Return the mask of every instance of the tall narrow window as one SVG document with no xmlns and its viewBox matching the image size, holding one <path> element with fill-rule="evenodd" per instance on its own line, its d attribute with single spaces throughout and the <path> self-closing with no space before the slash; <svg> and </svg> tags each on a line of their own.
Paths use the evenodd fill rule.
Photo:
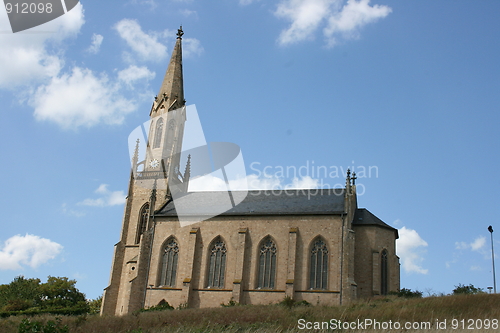
<svg viewBox="0 0 500 333">
<path fill-rule="evenodd" d="M 388 291 L 388 255 L 387 250 L 384 249 L 382 252 L 381 257 L 381 294 L 383 295 L 387 295 Z"/>
<path fill-rule="evenodd" d="M 311 249 L 310 258 L 310 289 L 327 289 L 328 273 L 328 251 L 327 247 L 325 243 L 322 239 L 315 240 Z"/>
<path fill-rule="evenodd" d="M 223 240 L 219 237 L 213 244 L 210 249 L 209 256 L 209 267 L 207 288 L 224 288 L 224 281 L 226 261 L 226 254 L 227 252 L 226 245 Z"/>
<path fill-rule="evenodd" d="M 176 240 L 172 238 L 166 244 L 163 249 L 162 254 L 161 274 L 160 279 L 160 285 L 162 286 L 175 287 L 178 258 L 179 248 L 178 244 Z"/>
<path fill-rule="evenodd" d="M 259 252 L 259 265 L 258 284 L 258 288 L 269 289 L 274 289 L 275 285 L 276 265 L 276 261 L 277 249 L 275 243 L 270 236 L 267 236 L 261 244 Z"/>
<path fill-rule="evenodd" d="M 137 245 L 140 241 L 142 235 L 143 235 L 147 228 L 148 219 L 149 211 L 149 203 L 146 203 L 141 209 L 139 213 L 139 218 L 137 232 L 136 239 L 136 243 Z"/>
<path fill-rule="evenodd" d="M 163 118 L 159 118 L 161 119 L 158 119 L 156 126 L 153 148 L 159 148 L 161 144 L 162 135 L 163 129 Z"/>
</svg>

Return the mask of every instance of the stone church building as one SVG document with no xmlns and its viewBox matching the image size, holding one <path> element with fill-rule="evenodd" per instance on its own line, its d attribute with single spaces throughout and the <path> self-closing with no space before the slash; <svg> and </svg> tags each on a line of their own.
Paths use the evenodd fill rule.
<svg viewBox="0 0 500 333">
<path fill-rule="evenodd" d="M 218 307 L 221 303 L 262 304 L 277 303 L 288 297 L 298 301 L 304 300 L 313 304 L 337 305 L 346 303 L 357 298 L 367 298 L 399 290 L 400 264 L 394 246 L 399 233 L 366 209 L 358 208 L 354 174 L 347 173 L 345 188 L 271 191 L 249 190 L 243 201 L 231 209 L 204 221 L 181 227 L 173 195 L 182 198 L 182 191 L 187 192 L 190 174 L 190 159 L 181 174 L 180 157 L 185 106 L 182 67 L 182 29 L 179 29 L 175 46 L 160 91 L 153 104 L 150 114 L 152 120 L 146 156 L 134 156 L 120 240 L 115 246 L 109 286 L 105 288 L 101 313 L 105 315 L 122 315 L 155 305 L 165 299 L 171 306 L 206 307 Z M 199 216 L 208 207 L 217 204 L 229 192 L 199 192 L 193 208 Z"/>
</svg>

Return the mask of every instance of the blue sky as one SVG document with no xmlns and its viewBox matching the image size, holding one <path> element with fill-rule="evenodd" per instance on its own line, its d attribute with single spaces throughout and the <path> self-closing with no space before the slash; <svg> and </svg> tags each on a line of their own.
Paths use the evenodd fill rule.
<svg viewBox="0 0 500 333">
<path fill-rule="evenodd" d="M 112 0 L 103 2 L 85 1 L 63 16 L 44 25 L 12 35 L 5 10 L 0 10 L 0 130 L 5 139 L 0 140 L 1 164 L 0 208 L 3 218 L 0 240 L 0 283 L 9 283 L 16 276 L 36 277 L 65 276 L 76 279 L 78 288 L 90 298 L 98 297 L 108 282 L 114 245 L 119 238 L 130 166 L 127 139 L 132 130 L 148 119 L 151 103 L 161 84 L 175 40 L 176 29 L 183 24 L 185 96 L 188 104 L 195 104 L 207 141 L 233 142 L 240 145 L 249 177 L 259 186 L 315 187 L 345 183 L 341 170 L 351 167 L 360 174 L 358 204 L 400 230 L 401 286 L 425 292 L 450 292 L 459 282 L 485 288 L 492 285 L 489 225 L 500 231 L 495 211 L 500 201 L 499 146 L 500 102 L 500 30 L 498 1 L 294 0 L 225 0 L 221 1 L 179 0 Z M 282 168 L 301 169 L 303 174 L 275 175 Z M 326 178 L 312 173 L 313 167 L 325 167 L 330 171 Z M 361 172 L 371 167 L 371 174 Z M 500 235 L 495 244 L 500 249 Z"/>
</svg>

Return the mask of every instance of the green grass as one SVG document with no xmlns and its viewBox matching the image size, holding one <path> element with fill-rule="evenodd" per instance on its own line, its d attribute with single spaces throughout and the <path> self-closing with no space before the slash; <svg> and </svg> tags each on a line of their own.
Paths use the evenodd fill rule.
<svg viewBox="0 0 500 333">
<path fill-rule="evenodd" d="M 439 332 L 457 332 L 461 330 L 451 330 L 450 323 L 451 319 L 500 319 L 500 295 L 477 294 L 479 295 L 461 295 L 406 299 L 393 296 L 358 302 L 343 306 L 311 306 L 301 305 L 290 307 L 279 305 L 239 306 L 196 309 L 171 310 L 139 313 L 120 317 L 100 317 L 96 315 L 61 317 L 61 325 L 68 325 L 70 333 L 135 333 L 196 332 L 298 332 L 298 319 L 313 322 L 321 322 L 333 319 L 350 322 L 358 320 L 373 319 L 378 321 L 421 322 L 432 322 L 448 320 L 448 329 Z M 26 318 L 44 323 L 50 320 L 55 320 L 56 316 L 45 315 L 32 317 L 19 316 L 0 319 L 0 333 L 17 333 L 21 321 Z M 313 332 L 332 332 L 327 330 L 317 330 Z M 494 332 L 499 330 L 489 329 L 484 332 Z M 352 330 L 358 332 L 364 332 L 370 330 Z M 342 330 L 343 333 L 351 330 Z M 410 330 L 405 332 L 418 332 Z"/>
</svg>

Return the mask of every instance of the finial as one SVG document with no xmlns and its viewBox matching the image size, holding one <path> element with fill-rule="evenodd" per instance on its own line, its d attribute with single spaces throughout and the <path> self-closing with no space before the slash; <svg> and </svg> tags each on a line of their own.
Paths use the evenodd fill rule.
<svg viewBox="0 0 500 333">
<path fill-rule="evenodd" d="M 351 178 L 350 177 L 351 172 L 350 169 L 347 169 L 347 178 Z"/>
<path fill-rule="evenodd" d="M 182 37 L 184 33 L 182 29 L 182 24 L 178 30 L 177 35 L 177 39 L 182 39 Z"/>
<path fill-rule="evenodd" d="M 354 171 L 351 180 L 352 178 L 352 184 L 354 187 L 355 183 L 356 178 L 357 180 L 356 174 Z"/>
</svg>

